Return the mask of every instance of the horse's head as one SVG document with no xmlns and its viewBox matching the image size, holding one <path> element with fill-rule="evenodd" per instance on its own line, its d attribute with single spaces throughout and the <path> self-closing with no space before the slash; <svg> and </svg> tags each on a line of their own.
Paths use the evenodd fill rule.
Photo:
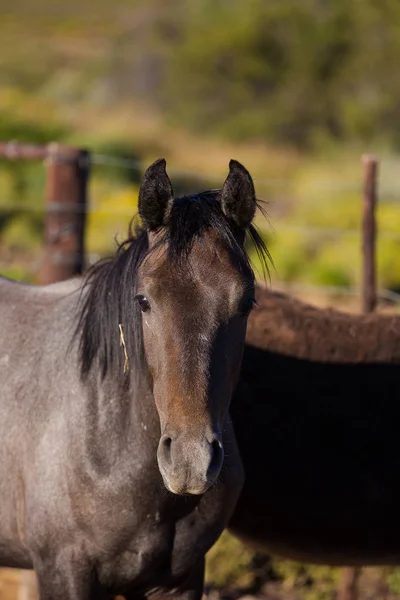
<svg viewBox="0 0 400 600">
<path fill-rule="evenodd" d="M 202 494 L 216 481 L 222 466 L 224 455 L 222 435 L 235 382 L 239 372 L 245 336 L 247 318 L 254 304 L 254 277 L 244 250 L 244 240 L 256 210 L 256 199 L 252 179 L 244 167 L 232 159 L 228 176 L 221 190 L 176 199 L 165 168 L 165 160 L 157 160 L 145 173 L 139 192 L 139 210 L 148 238 L 148 250 L 138 269 L 134 299 L 142 313 L 143 350 L 161 426 L 161 434 L 157 455 L 159 468 L 167 489 L 176 494 Z"/>
<path fill-rule="evenodd" d="M 224 458 L 223 432 L 232 393 L 239 371 L 244 344 L 247 318 L 254 304 L 254 278 L 244 247 L 246 232 L 250 233 L 262 257 L 268 251 L 251 223 L 257 208 L 253 182 L 247 170 L 236 161 L 231 161 L 228 176 L 221 190 L 205 192 L 181 198 L 174 198 L 171 183 L 166 173 L 164 160 L 159 160 L 146 171 L 140 187 L 139 211 L 144 226 L 122 243 L 113 258 L 96 264 L 87 276 L 81 314 L 76 331 L 80 338 L 80 366 L 83 379 L 90 375 L 95 386 L 107 377 L 111 389 L 127 398 L 134 391 L 152 390 L 159 417 L 161 433 L 157 455 L 159 468 L 166 486 L 172 493 L 202 494 L 217 480 Z"/>
</svg>

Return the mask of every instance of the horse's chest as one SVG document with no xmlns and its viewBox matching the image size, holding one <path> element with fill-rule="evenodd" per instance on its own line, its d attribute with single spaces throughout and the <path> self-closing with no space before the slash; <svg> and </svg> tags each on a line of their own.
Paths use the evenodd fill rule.
<svg viewBox="0 0 400 600">
<path fill-rule="evenodd" d="M 114 557 L 111 561 L 102 563 L 99 569 L 99 578 L 102 583 L 120 593 L 127 589 L 147 594 L 153 590 L 166 588 L 176 584 L 186 577 L 196 563 L 204 556 L 205 548 L 214 532 L 214 525 L 213 518 L 204 518 L 201 511 L 195 508 L 192 512 L 177 520 L 161 521 L 159 512 L 152 513 L 143 518 L 143 525 L 135 531 L 126 549 Z"/>
<path fill-rule="evenodd" d="M 154 528 L 144 527 L 136 533 L 126 549 L 117 554 L 109 561 L 101 563 L 98 569 L 100 581 L 108 587 L 120 592 L 127 588 L 135 587 L 145 590 L 151 585 L 158 586 L 162 580 L 167 576 L 171 559 L 171 551 L 173 544 L 173 532 L 168 524 Z"/>
</svg>

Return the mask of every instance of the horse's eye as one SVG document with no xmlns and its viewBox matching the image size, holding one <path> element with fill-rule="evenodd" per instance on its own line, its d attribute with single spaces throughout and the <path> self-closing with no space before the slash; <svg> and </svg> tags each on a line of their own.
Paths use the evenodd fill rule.
<svg viewBox="0 0 400 600">
<path fill-rule="evenodd" d="M 243 316 L 248 316 L 256 303 L 255 299 L 251 297 L 247 297 L 249 298 L 244 299 L 241 304 L 240 307 L 240 314 Z"/>
<path fill-rule="evenodd" d="M 136 295 L 135 299 L 138 303 L 142 312 L 146 312 L 150 310 L 150 304 L 147 299 L 144 295 L 139 294 L 137 295 Z"/>
</svg>

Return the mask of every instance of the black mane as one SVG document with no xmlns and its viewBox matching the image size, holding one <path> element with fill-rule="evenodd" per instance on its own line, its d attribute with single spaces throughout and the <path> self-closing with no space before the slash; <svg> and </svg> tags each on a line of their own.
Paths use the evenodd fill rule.
<svg viewBox="0 0 400 600">
<path fill-rule="evenodd" d="M 79 353 L 81 377 L 86 378 L 96 358 L 103 379 L 109 371 L 114 371 L 117 377 L 126 382 L 133 367 L 137 372 L 140 368 L 143 357 L 142 324 L 142 314 L 135 299 L 137 292 L 137 274 L 138 268 L 144 259 L 154 248 L 149 250 L 147 232 L 142 225 L 133 226 L 131 222 L 127 239 L 118 245 L 117 251 L 113 257 L 99 261 L 89 269 L 83 286 L 81 300 L 81 312 L 75 334 L 79 341 Z M 218 200 L 219 190 L 211 190 L 175 199 L 168 220 L 168 224 L 162 237 L 155 247 L 165 243 L 167 248 L 166 259 L 174 265 L 185 262 L 195 240 L 203 235 L 206 230 L 212 229 L 223 242 L 228 251 L 233 252 L 246 268 L 251 268 L 247 254 L 236 240 L 234 227 L 224 215 Z M 268 262 L 271 258 L 264 242 L 254 226 L 250 225 L 247 230 L 266 272 L 268 272 Z M 124 353 L 121 343 L 120 324 L 122 325 L 127 354 L 129 358 L 129 370 L 124 374 Z"/>
</svg>

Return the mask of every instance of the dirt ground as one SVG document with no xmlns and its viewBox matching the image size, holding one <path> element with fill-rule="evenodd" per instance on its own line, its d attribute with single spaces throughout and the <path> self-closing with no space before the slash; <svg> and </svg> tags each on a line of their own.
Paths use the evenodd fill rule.
<svg viewBox="0 0 400 600">
<path fill-rule="evenodd" d="M 34 573 L 30 571 L 22 571 L 10 569 L 0 569 L 0 600 L 38 600 L 36 581 Z M 205 590 L 204 600 L 287 600 L 297 600 L 296 597 L 288 593 L 283 596 L 281 587 L 272 582 L 264 588 L 262 594 L 255 596 L 242 595 L 238 592 L 231 592 L 221 593 L 215 590 Z"/>
</svg>

